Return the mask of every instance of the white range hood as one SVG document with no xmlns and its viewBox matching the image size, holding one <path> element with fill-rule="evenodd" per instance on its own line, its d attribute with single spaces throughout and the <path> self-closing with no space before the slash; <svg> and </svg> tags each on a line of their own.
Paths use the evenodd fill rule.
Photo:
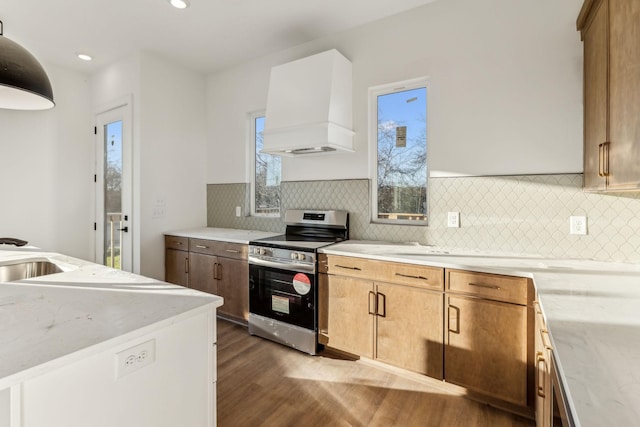
<svg viewBox="0 0 640 427">
<path fill-rule="evenodd" d="M 272 67 L 267 100 L 262 152 L 283 156 L 291 156 L 303 154 L 320 154 L 340 152 L 353 152 L 352 109 L 352 67 L 350 61 L 334 49 L 285 64 Z"/>
</svg>

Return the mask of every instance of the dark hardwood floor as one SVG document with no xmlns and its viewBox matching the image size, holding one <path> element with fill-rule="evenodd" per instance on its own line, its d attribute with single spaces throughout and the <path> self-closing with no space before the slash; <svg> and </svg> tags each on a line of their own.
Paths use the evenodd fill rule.
<svg viewBox="0 0 640 427">
<path fill-rule="evenodd" d="M 507 413 L 489 406 L 463 397 L 447 390 L 438 383 L 430 384 L 426 381 L 417 381 L 361 361 L 344 360 L 330 355 L 310 356 L 273 342 L 249 335 L 246 328 L 223 320 L 218 320 L 218 367 L 217 400 L 218 427 L 268 426 L 453 426 L 530 427 L 536 425 L 533 421 Z"/>
</svg>

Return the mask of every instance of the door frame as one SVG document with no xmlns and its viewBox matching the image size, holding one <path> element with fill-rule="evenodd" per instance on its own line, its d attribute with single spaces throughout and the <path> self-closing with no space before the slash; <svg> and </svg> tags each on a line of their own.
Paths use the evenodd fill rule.
<svg viewBox="0 0 640 427">
<path fill-rule="evenodd" d="M 103 129 L 100 129 L 100 116 L 105 116 L 109 119 L 104 124 L 113 121 L 122 120 L 123 160 L 123 170 L 129 170 L 129 185 L 123 185 L 123 211 L 127 210 L 129 233 L 123 233 L 122 252 L 130 254 L 125 258 L 121 256 L 121 269 L 125 271 L 136 272 L 138 266 L 137 247 L 137 215 L 134 204 L 135 184 L 133 123 L 132 96 L 128 95 L 99 106 L 95 109 L 94 120 L 96 131 L 94 136 L 95 143 L 94 166 L 95 175 L 94 202 L 94 262 L 103 265 L 104 221 L 102 214 L 104 207 L 104 192 L 99 187 L 103 182 L 104 167 L 102 162 L 104 158 L 104 140 Z M 112 113 L 112 117 L 107 116 Z"/>
</svg>

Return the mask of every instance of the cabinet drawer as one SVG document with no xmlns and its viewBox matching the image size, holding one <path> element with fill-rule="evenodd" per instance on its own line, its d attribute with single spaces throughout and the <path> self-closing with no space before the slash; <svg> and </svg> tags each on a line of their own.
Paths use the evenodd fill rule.
<svg viewBox="0 0 640 427">
<path fill-rule="evenodd" d="M 185 237 L 181 237 L 168 235 L 165 235 L 165 248 L 187 251 L 189 248 L 189 239 Z"/>
<path fill-rule="evenodd" d="M 448 291 L 486 297 L 494 300 L 526 305 L 528 304 L 528 296 L 529 280 L 525 278 L 490 274 L 455 270 L 446 270 L 446 283 Z"/>
<path fill-rule="evenodd" d="M 444 290 L 444 269 L 440 268 L 409 264 L 397 263 L 385 263 L 384 270 L 384 275 L 378 280 L 385 280 L 392 283 L 396 283 L 431 289 Z"/>
<path fill-rule="evenodd" d="M 189 241 L 189 249 L 191 252 L 224 257 L 235 259 L 240 259 L 247 260 L 248 246 L 243 244 L 232 243 L 201 239 L 190 238 Z"/>
<path fill-rule="evenodd" d="M 331 255 L 326 257 L 326 271 L 329 274 L 362 278 L 375 278 L 375 263 L 370 260 L 363 258 L 338 256 L 336 255 Z M 325 268 L 322 267 L 323 271 Z"/>
<path fill-rule="evenodd" d="M 443 290 L 444 286 L 443 273 L 444 269 L 440 268 L 401 263 L 374 260 L 363 258 L 329 255 L 320 259 L 320 272 L 326 272 L 330 274 L 368 279 L 375 281 L 402 284 L 431 289 Z"/>
</svg>

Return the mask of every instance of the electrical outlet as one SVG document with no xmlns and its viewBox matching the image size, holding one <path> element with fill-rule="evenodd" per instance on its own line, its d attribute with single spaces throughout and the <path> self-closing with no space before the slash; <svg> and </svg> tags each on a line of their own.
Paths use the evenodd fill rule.
<svg viewBox="0 0 640 427">
<path fill-rule="evenodd" d="M 149 365 L 155 361 L 155 339 L 153 339 L 117 353 L 116 354 L 117 367 L 116 368 L 116 378 L 120 378 L 141 368 Z"/>
<path fill-rule="evenodd" d="M 570 235 L 587 235 L 587 216 L 570 216 Z"/>
<path fill-rule="evenodd" d="M 459 228 L 460 226 L 460 216 L 459 212 L 448 212 L 447 222 L 447 226 L 450 228 Z"/>
</svg>

